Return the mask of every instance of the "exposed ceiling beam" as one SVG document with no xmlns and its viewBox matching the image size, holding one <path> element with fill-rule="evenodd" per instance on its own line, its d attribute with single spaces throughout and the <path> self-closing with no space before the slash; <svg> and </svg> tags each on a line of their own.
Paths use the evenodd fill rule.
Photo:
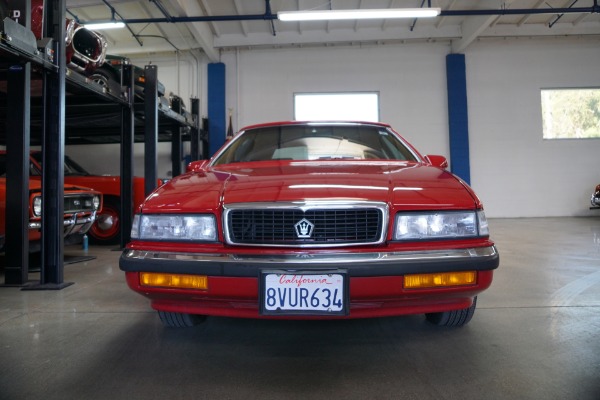
<svg viewBox="0 0 600 400">
<path fill-rule="evenodd" d="M 240 0 L 234 0 L 234 5 L 235 9 L 238 14 L 241 14 L 242 10 L 242 6 Z M 244 35 L 244 36 L 248 36 L 248 30 L 247 23 L 244 21 L 240 21 L 241 29 Z"/>
<path fill-rule="evenodd" d="M 203 10 L 203 14 L 208 15 L 212 15 L 213 13 L 211 9 L 207 3 L 206 0 L 200 0 L 200 4 Z M 221 33 L 220 32 L 220 31 L 214 22 L 209 22 L 209 25 L 214 36 L 219 37 Z"/>
<path fill-rule="evenodd" d="M 461 39 L 452 42 L 452 53 L 459 53 L 465 50 L 481 33 L 486 30 L 497 17 L 495 16 L 476 16 L 466 19 L 461 26 L 462 35 Z"/>
<path fill-rule="evenodd" d="M 190 22 L 190 30 L 206 55 L 210 61 L 214 62 L 219 61 L 219 52 L 213 47 L 214 36 L 208 26 L 199 22 Z M 177 2 L 182 8 L 186 15 L 204 15 L 201 8 L 197 1 L 193 0 L 177 0 Z"/>
</svg>

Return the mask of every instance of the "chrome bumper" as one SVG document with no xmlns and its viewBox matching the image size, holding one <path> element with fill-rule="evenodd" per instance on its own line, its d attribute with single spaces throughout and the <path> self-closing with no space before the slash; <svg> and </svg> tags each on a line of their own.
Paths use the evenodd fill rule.
<svg viewBox="0 0 600 400">
<path fill-rule="evenodd" d="M 126 249 L 121 255 L 119 265 L 122 270 L 130 272 L 140 271 L 203 274 L 218 276 L 257 276 L 259 270 L 263 268 L 316 269 L 339 267 L 346 269 L 354 276 L 374 276 L 397 275 L 419 272 L 437 272 L 467 270 L 492 270 L 499 266 L 499 255 L 495 246 L 488 247 L 444 250 L 406 252 L 339 253 L 317 254 L 301 253 L 278 255 L 217 254 L 162 252 L 158 251 Z"/>
<path fill-rule="evenodd" d="M 64 230 L 63 232 L 64 236 L 66 236 L 77 233 L 81 234 L 85 234 L 91 227 L 96 219 L 96 213 L 95 211 L 90 214 L 86 213 L 82 216 L 78 217 L 78 214 L 73 214 L 72 217 L 63 221 Z M 38 230 L 42 228 L 42 224 L 40 220 L 35 222 L 30 222 L 28 225 L 29 229 Z"/>
</svg>

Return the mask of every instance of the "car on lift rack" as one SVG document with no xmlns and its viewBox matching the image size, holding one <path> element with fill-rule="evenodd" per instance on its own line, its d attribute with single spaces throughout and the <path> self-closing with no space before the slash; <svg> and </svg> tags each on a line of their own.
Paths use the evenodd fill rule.
<svg viewBox="0 0 600 400">
<path fill-rule="evenodd" d="M 93 188 L 103 194 L 103 206 L 88 234 L 92 243 L 99 244 L 117 244 L 120 240 L 120 224 L 121 210 L 120 197 L 121 185 L 119 176 L 102 175 L 94 175 L 90 173 L 68 156 L 64 156 L 64 179 L 65 183 L 76 185 L 81 185 Z M 133 177 L 133 193 L 134 211 L 142 203 L 145 197 L 144 178 L 140 177 Z M 38 151 L 31 151 L 31 161 L 35 168 L 32 174 L 37 174 L 42 168 L 42 153 Z M 159 185 L 164 182 L 160 180 L 156 183 Z"/>
<path fill-rule="evenodd" d="M 102 209 L 102 194 L 95 190 L 77 185 L 64 184 L 64 244 L 78 243 L 92 226 L 96 218 L 96 214 Z M 43 211 L 41 180 L 34 175 L 39 173 L 36 166 L 31 163 L 29 168 L 32 175 L 29 180 L 29 220 L 28 224 L 29 248 L 30 252 L 40 251 L 42 209 Z M 6 151 L 0 151 L 0 251 L 4 251 L 6 227 L 6 203 L 7 199 L 6 176 Z"/>
<path fill-rule="evenodd" d="M 66 64 L 69 68 L 85 75 L 90 74 L 104 63 L 108 44 L 104 36 L 97 32 L 88 29 L 71 19 L 66 18 Z M 31 30 L 37 40 L 42 39 L 43 33 L 43 4 L 44 0 L 31 0 Z"/>
<path fill-rule="evenodd" d="M 128 58 L 116 55 L 107 55 L 103 64 L 98 67 L 90 77 L 90 79 L 104 87 L 110 92 L 117 90 L 120 90 L 122 78 L 122 67 L 131 63 Z M 143 68 L 133 65 L 134 77 L 134 91 L 137 97 L 143 98 L 145 87 L 145 72 Z M 165 92 L 165 86 L 159 81 L 157 84 L 158 97 L 164 96 Z"/>
<path fill-rule="evenodd" d="M 423 156 L 386 123 L 332 122 L 285 122 L 256 125 L 243 129 L 209 160 L 190 162 L 188 172 L 172 179 L 149 195 L 134 218 L 130 242 L 118 261 L 131 290 L 149 298 L 164 325 L 175 327 L 191 326 L 208 316 L 284 319 L 322 319 L 380 317 L 423 313 L 432 324 L 457 327 L 468 323 L 475 312 L 477 295 L 491 285 L 494 270 L 499 266 L 499 255 L 491 238 L 481 201 L 466 183 L 445 169 L 448 165 L 444 156 Z"/>
</svg>

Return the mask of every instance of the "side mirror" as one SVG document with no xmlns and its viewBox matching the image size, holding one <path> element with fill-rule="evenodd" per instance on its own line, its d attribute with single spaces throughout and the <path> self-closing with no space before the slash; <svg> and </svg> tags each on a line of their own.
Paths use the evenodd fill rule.
<svg viewBox="0 0 600 400">
<path fill-rule="evenodd" d="M 208 165 L 209 161 L 210 160 L 197 160 L 199 161 L 194 161 L 189 163 L 186 168 L 186 172 L 199 172 L 203 170 Z"/>
<path fill-rule="evenodd" d="M 426 155 L 425 158 L 427 162 L 433 166 L 445 169 L 448 167 L 448 163 L 447 159 L 443 156 L 439 155 Z"/>
</svg>

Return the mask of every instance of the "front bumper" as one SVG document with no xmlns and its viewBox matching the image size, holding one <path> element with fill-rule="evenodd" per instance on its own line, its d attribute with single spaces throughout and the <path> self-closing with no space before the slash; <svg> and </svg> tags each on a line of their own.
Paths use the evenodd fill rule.
<svg viewBox="0 0 600 400">
<path fill-rule="evenodd" d="M 499 255 L 494 245 L 486 247 L 428 251 L 394 252 L 352 253 L 303 254 L 291 255 L 257 255 L 217 253 L 213 254 L 165 252 L 128 249 L 122 253 L 119 263 L 121 270 L 128 272 L 162 272 L 216 276 L 243 277 L 257 277 L 261 269 L 281 268 L 286 269 L 330 269 L 334 266 L 342 266 L 348 270 L 350 276 L 396 276 L 414 273 L 425 273 L 459 271 L 466 270 L 482 271 L 496 269 L 499 264 Z"/>
<path fill-rule="evenodd" d="M 146 251 L 129 249 L 124 251 L 120 258 L 119 267 L 126 272 L 127 283 L 131 289 L 149 298 L 154 309 L 163 311 L 228 317 L 306 319 L 339 318 L 365 318 L 441 312 L 468 308 L 476 295 L 491 285 L 494 270 L 499 265 L 499 255 L 494 245 L 488 247 L 432 251 L 357 253 L 334 253 L 291 256 L 276 256 L 229 254 L 206 254 Z M 261 314 L 259 300 L 259 276 L 261 269 L 274 269 L 289 270 L 330 270 L 340 268 L 347 272 L 349 279 L 349 314 L 344 316 L 273 316 Z M 475 285 L 419 289 L 404 289 L 404 275 L 412 273 L 450 272 L 451 271 L 476 271 L 477 279 Z M 140 272 L 163 272 L 177 274 L 207 275 L 208 290 L 199 290 L 144 286 L 140 284 Z"/>
<path fill-rule="evenodd" d="M 83 212 L 77 213 L 70 215 L 65 215 L 65 218 L 63 222 L 64 229 L 63 232 L 63 236 L 66 237 L 75 234 L 79 234 L 83 235 L 90 229 L 94 222 L 96 218 L 96 211 L 92 212 Z M 42 224 L 41 219 L 37 221 L 30 221 L 28 225 L 30 230 L 39 230 L 42 228 Z"/>
</svg>

